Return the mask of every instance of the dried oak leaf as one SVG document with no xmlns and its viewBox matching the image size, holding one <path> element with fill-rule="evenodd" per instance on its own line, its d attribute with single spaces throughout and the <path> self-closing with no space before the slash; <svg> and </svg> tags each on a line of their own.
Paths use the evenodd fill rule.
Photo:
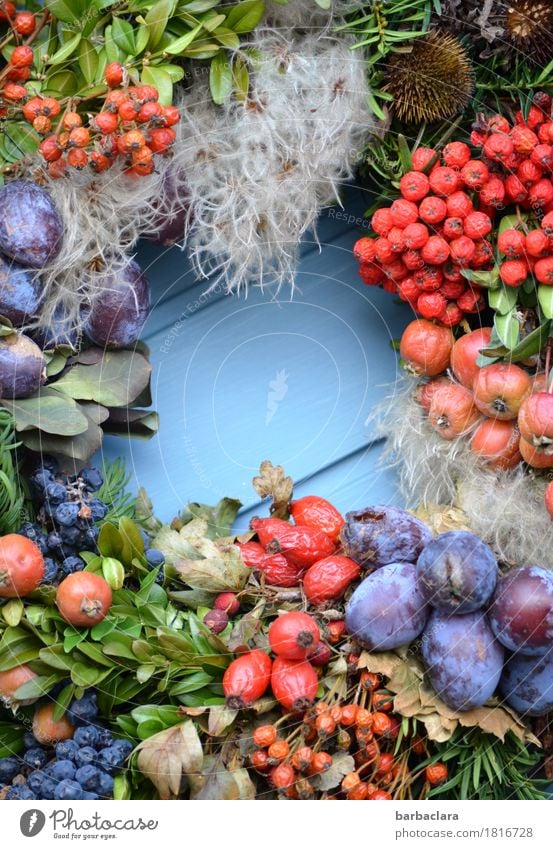
<svg viewBox="0 0 553 849">
<path fill-rule="evenodd" d="M 345 752 L 338 752 L 333 755 L 332 764 L 328 770 L 320 775 L 319 784 L 320 791 L 328 791 L 340 785 L 345 775 L 355 770 L 355 763 L 353 757 Z"/>
<path fill-rule="evenodd" d="M 461 530 L 470 531 L 471 529 L 468 523 L 468 518 L 464 511 L 457 507 L 429 504 L 425 506 L 420 506 L 414 511 L 414 515 L 430 527 L 435 534 L 438 534 L 454 530 Z"/>
<path fill-rule="evenodd" d="M 179 796 L 183 775 L 192 786 L 200 782 L 204 759 L 201 742 L 193 722 L 187 720 L 181 723 L 156 734 L 141 743 L 137 748 L 138 756 L 137 765 L 139 769 L 155 786 L 162 800 L 168 800 Z"/>
<path fill-rule="evenodd" d="M 262 499 L 271 498 L 273 502 L 271 509 L 271 514 L 277 517 L 285 519 L 289 516 L 288 506 L 293 494 L 293 483 L 292 478 L 286 475 L 284 470 L 280 465 L 274 466 L 270 461 L 266 460 L 260 464 L 260 474 L 253 478 L 253 485 L 255 490 Z"/>
</svg>

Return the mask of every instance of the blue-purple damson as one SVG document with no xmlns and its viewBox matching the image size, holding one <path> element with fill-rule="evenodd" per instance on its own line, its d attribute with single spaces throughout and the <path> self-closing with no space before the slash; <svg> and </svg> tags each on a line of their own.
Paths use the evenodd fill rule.
<svg viewBox="0 0 553 849">
<path fill-rule="evenodd" d="M 102 281 L 102 287 L 93 304 L 85 324 L 85 332 L 96 345 L 112 348 L 131 348 L 138 340 L 149 313 L 150 303 L 150 294 L 147 280 L 140 267 L 135 261 L 129 261 L 128 265 L 120 273 Z"/>
<path fill-rule="evenodd" d="M 442 612 L 460 614 L 472 612 L 483 607 L 490 598 L 497 582 L 498 568 L 497 561 L 490 547 L 474 534 L 466 531 L 449 531 L 439 535 L 426 545 L 417 562 L 417 576 L 424 596 L 433 607 Z"/>
<path fill-rule="evenodd" d="M 392 563 L 371 574 L 361 582 L 351 597 L 346 607 L 346 622 L 348 634 L 369 650 L 387 650 L 408 644 L 420 635 L 427 621 L 429 609 L 417 583 L 415 565 L 406 563 Z"/>
<path fill-rule="evenodd" d="M 35 273 L 24 268 L 16 262 L 0 254 L 0 316 L 9 319 L 13 326 L 18 327 L 23 325 L 31 319 L 36 316 L 41 302 L 41 293 L 40 284 Z"/>
<path fill-rule="evenodd" d="M 8 336 L 0 337 L 0 395 L 5 398 L 12 399 L 19 399 L 28 397 L 37 391 L 46 378 L 45 361 L 41 350 L 29 337 L 20 333 L 12 333 Z"/>
<path fill-rule="evenodd" d="M 415 563 L 423 548 L 432 538 L 432 533 L 426 525 L 408 512 L 400 508 L 388 505 L 377 505 L 363 510 L 347 513 L 341 533 L 341 539 L 345 554 L 366 568 L 378 568 L 388 564 L 401 562 Z"/>
<path fill-rule="evenodd" d="M 500 683 L 500 691 L 504 700 L 522 715 L 539 716 L 546 714 L 553 709 L 553 646 L 544 657 L 529 657 L 518 653 L 512 656 L 505 666 Z"/>
<path fill-rule="evenodd" d="M 493 694 L 501 677 L 504 655 L 503 648 L 496 640 L 482 611 L 460 615 L 446 615 L 434 610 L 422 637 L 422 655 L 430 683 L 437 694 L 452 709 L 463 711 L 483 705 Z"/>
<path fill-rule="evenodd" d="M 63 234 L 63 226 L 61 218 L 48 192 L 34 182 L 25 180 L 15 180 L 4 185 L 0 190 L 0 251 L 24 266 L 32 268 L 42 268 L 54 259 L 60 251 Z"/>
<path fill-rule="evenodd" d="M 513 570 L 499 579 L 489 610 L 489 618 L 490 624 L 498 640 L 508 649 L 522 654 L 535 656 L 545 654 L 553 645 L 553 573 L 541 567 L 529 566 Z"/>
</svg>

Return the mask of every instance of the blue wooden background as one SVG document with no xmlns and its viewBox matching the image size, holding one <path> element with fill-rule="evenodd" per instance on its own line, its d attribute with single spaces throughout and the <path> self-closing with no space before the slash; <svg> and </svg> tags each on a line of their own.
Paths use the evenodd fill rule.
<svg viewBox="0 0 553 849">
<path fill-rule="evenodd" d="M 132 487 L 145 486 L 161 519 L 169 519 L 189 500 L 213 503 L 225 495 L 237 497 L 245 504 L 238 520 L 241 529 L 259 506 L 250 481 L 264 458 L 283 465 L 297 483 L 296 494 L 318 493 L 329 498 L 343 511 L 379 502 L 399 502 L 394 477 L 377 466 L 382 445 L 365 421 L 371 406 L 386 394 L 386 385 L 395 379 L 397 360 L 389 342 L 400 335 L 411 314 L 389 294 L 361 283 L 352 254 L 353 242 L 368 229 L 361 215 L 371 200 L 357 189 L 346 190 L 343 207 L 324 211 L 318 229 L 320 246 L 312 239 L 304 241 L 294 296 L 283 290 L 277 298 L 252 287 L 246 299 L 217 292 L 205 296 L 206 285 L 195 280 L 185 254 L 176 247 L 165 249 L 146 243 L 139 245 L 138 257 L 151 282 L 153 308 L 143 336 L 152 353 L 154 405 L 161 417 L 160 433 L 150 442 L 106 438 L 103 451 L 108 459 L 123 456 L 133 477 Z"/>
</svg>

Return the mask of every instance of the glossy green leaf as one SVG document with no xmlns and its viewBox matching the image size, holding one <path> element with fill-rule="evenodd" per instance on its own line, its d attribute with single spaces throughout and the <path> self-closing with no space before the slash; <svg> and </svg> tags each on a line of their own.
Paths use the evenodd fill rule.
<svg viewBox="0 0 553 849">
<path fill-rule="evenodd" d="M 8 399 L 1 399 L 0 404 L 10 411 L 16 423 L 16 430 L 23 431 L 33 428 L 53 434 L 60 434 L 66 436 L 74 436 L 86 430 L 88 425 L 88 420 L 73 399 L 61 394 L 50 388 L 43 388 L 39 393 L 28 398 L 12 400 Z"/>
<path fill-rule="evenodd" d="M 159 64 L 155 66 L 159 70 L 163 71 L 169 75 L 173 83 L 177 83 L 183 79 L 185 75 L 185 70 L 180 66 L 173 64 Z"/>
<path fill-rule="evenodd" d="M 553 319 L 553 286 L 545 285 L 538 285 L 538 301 L 544 316 L 548 319 Z"/>
<path fill-rule="evenodd" d="M 171 55 L 179 55 L 184 53 L 186 49 L 193 42 L 203 29 L 202 25 L 200 23 L 186 34 L 175 40 L 168 46 L 164 48 L 164 53 Z"/>
<path fill-rule="evenodd" d="M 226 26 L 238 33 L 246 33 L 250 32 L 260 23 L 265 11 L 265 5 L 263 0 L 246 0 L 231 8 L 226 17 Z"/>
<path fill-rule="evenodd" d="M 490 271 L 476 271 L 468 269 L 461 269 L 461 274 L 470 281 L 475 283 L 480 286 L 487 288 L 496 288 L 500 283 L 499 272 L 497 268 L 495 268 Z"/>
<path fill-rule="evenodd" d="M 550 333 L 551 327 L 551 321 L 547 320 L 546 322 L 526 336 L 511 350 L 511 359 L 514 361 L 520 361 L 539 353 L 545 344 Z"/>
<path fill-rule="evenodd" d="M 87 83 L 92 83 L 96 78 L 98 67 L 98 55 L 92 42 L 87 39 L 83 39 L 79 44 L 78 57 L 79 66 Z"/>
<path fill-rule="evenodd" d="M 75 399 L 84 400 L 92 400 L 109 407 L 128 406 L 145 388 L 150 380 L 151 367 L 145 357 L 135 351 L 120 350 L 118 351 L 106 351 L 100 362 L 89 365 L 77 364 L 55 383 L 56 390 Z"/>
<path fill-rule="evenodd" d="M 115 17 L 113 20 L 111 34 L 115 43 L 126 55 L 131 56 L 135 55 L 136 47 L 133 27 L 129 22 L 120 17 Z"/>
<path fill-rule="evenodd" d="M 149 32 L 148 48 L 153 51 L 159 43 L 166 29 L 168 21 L 174 10 L 175 4 L 175 0 L 157 0 L 148 12 L 144 20 Z"/>
<path fill-rule="evenodd" d="M 49 65 L 54 66 L 61 64 L 69 58 L 77 49 L 82 37 L 81 33 L 78 33 L 70 39 L 49 58 Z"/>
<path fill-rule="evenodd" d="M 210 67 L 209 81 L 211 93 L 214 102 L 218 105 L 223 104 L 230 95 L 233 87 L 233 76 L 230 61 L 226 54 L 222 53 L 213 58 Z"/>
<path fill-rule="evenodd" d="M 1 613 L 4 620 L 9 626 L 16 627 L 21 621 L 24 611 L 24 606 L 22 601 L 18 599 L 10 599 L 1 607 Z"/>
<path fill-rule="evenodd" d="M 510 350 L 515 347 L 518 341 L 520 332 L 520 324 L 513 310 L 503 315 L 496 314 L 494 321 L 495 328 L 503 344 Z"/>
<path fill-rule="evenodd" d="M 139 55 L 146 49 L 150 36 L 148 28 L 146 25 L 141 23 L 136 33 L 136 54 Z"/>
<path fill-rule="evenodd" d="M 45 0 L 44 4 L 51 14 L 59 20 L 65 23 L 73 23 L 79 21 L 88 4 L 85 0 Z"/>
<path fill-rule="evenodd" d="M 102 561 L 102 574 L 106 582 L 108 583 L 112 590 L 117 590 L 123 587 L 125 572 L 123 565 L 118 559 L 111 557 L 104 557 Z"/>
<path fill-rule="evenodd" d="M 512 310 L 517 301 L 517 289 L 513 287 L 507 287 L 502 284 L 499 288 L 490 290 L 488 294 L 488 300 L 490 307 L 500 314 L 505 314 Z"/>
</svg>

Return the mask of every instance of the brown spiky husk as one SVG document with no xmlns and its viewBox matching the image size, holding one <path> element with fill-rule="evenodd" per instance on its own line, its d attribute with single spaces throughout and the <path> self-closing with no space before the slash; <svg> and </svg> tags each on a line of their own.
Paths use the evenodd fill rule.
<svg viewBox="0 0 553 849">
<path fill-rule="evenodd" d="M 439 26 L 452 32 L 470 34 L 473 39 L 473 45 L 482 59 L 493 55 L 511 56 L 515 54 L 537 64 L 547 63 L 552 57 L 551 40 L 553 33 L 553 3 L 549 0 L 512 0 L 508 3 L 501 0 L 445 0 L 442 4 L 442 12 L 439 18 Z"/>
<path fill-rule="evenodd" d="M 453 117 L 468 105 L 474 88 L 474 73 L 468 54 L 457 39 L 450 34 L 435 30 L 414 41 L 410 53 L 395 53 L 386 67 L 384 89 L 393 96 L 393 110 L 398 118 L 408 124 L 418 125 L 424 122 L 431 123 Z"/>
<path fill-rule="evenodd" d="M 465 437 L 449 442 L 438 436 L 429 425 L 426 415 L 414 397 L 412 378 L 403 378 L 393 387 L 393 391 L 371 414 L 370 419 L 378 424 L 379 433 L 387 437 L 382 463 L 397 471 L 402 493 L 409 507 L 432 509 L 434 505 L 454 505 L 464 511 L 470 528 L 492 546 L 501 561 L 509 565 L 535 564 L 553 569 L 553 549 L 545 542 L 551 538 L 552 524 L 544 505 L 544 491 L 548 481 L 547 476 L 534 473 L 523 465 L 508 471 L 491 471 L 470 449 L 469 440 Z"/>
</svg>

